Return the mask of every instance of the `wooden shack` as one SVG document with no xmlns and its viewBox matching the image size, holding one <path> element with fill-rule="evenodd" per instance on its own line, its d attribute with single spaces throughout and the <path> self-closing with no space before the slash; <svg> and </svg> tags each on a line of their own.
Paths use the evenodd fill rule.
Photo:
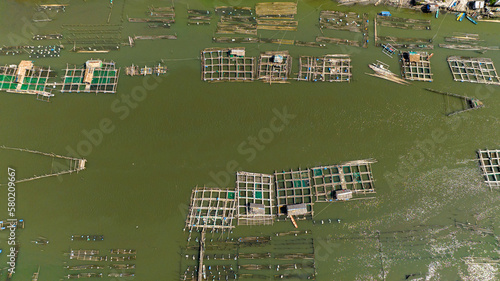
<svg viewBox="0 0 500 281">
<path fill-rule="evenodd" d="M 301 203 L 299 204 L 287 205 L 287 215 L 291 216 L 294 215 L 304 215 L 308 213 L 306 204 L 305 203 Z"/>
<path fill-rule="evenodd" d="M 339 190 L 335 191 L 336 199 L 340 201 L 346 201 L 352 198 L 353 196 L 353 194 L 351 190 L 345 189 L 347 190 L 341 189 L 343 190 Z"/>
</svg>

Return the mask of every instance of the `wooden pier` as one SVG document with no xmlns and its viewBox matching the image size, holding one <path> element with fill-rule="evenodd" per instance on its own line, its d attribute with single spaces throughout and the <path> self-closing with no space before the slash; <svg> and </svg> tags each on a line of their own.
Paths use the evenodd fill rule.
<svg viewBox="0 0 500 281">
<path fill-rule="evenodd" d="M 355 194 L 361 194 L 365 195 L 369 193 L 375 193 L 374 185 L 374 181 L 372 173 L 371 164 L 376 163 L 376 160 L 372 159 L 367 159 L 361 160 L 347 162 L 336 165 L 315 167 L 310 169 L 312 175 L 312 179 L 316 202 L 330 202 L 335 200 L 335 192 L 339 190 L 348 190 Z"/>
<path fill-rule="evenodd" d="M 219 82 L 228 81 L 232 82 L 253 81 L 255 76 L 255 58 L 245 56 L 245 48 L 239 47 L 241 48 L 210 48 L 206 49 L 201 52 L 201 78 L 203 81 L 214 82 Z"/>
<path fill-rule="evenodd" d="M 453 76 L 454 81 L 477 83 L 488 84 L 500 85 L 500 78 L 497 73 L 493 63 L 490 58 L 475 58 L 467 57 L 449 56 L 447 60 Z"/>
<path fill-rule="evenodd" d="M 287 51 L 268 51 L 260 55 L 259 60 L 257 78 L 262 81 L 268 83 L 288 83 L 288 79 L 292 69 L 292 58 Z"/>
<path fill-rule="evenodd" d="M 486 183 L 491 189 L 500 187 L 500 150 L 478 150 L 477 153 L 478 155 L 479 165 Z"/>
<path fill-rule="evenodd" d="M 191 231 L 195 229 L 204 230 L 202 229 L 214 230 L 219 229 L 224 231 L 229 229 L 234 228 L 233 221 L 235 217 L 236 205 L 236 196 L 234 190 L 214 188 L 208 188 L 205 187 L 193 189 L 191 199 L 188 215 L 185 228 Z"/>
<path fill-rule="evenodd" d="M 302 217 L 313 216 L 313 194 L 309 170 L 303 170 L 299 168 L 298 170 L 283 171 L 274 173 L 275 177 L 276 194 L 278 211 L 278 216 L 288 216 L 287 211 L 287 206 L 292 205 L 305 204 L 305 213 L 298 216 Z"/>
<path fill-rule="evenodd" d="M 350 56 L 341 54 L 334 54 L 321 57 L 301 56 L 299 59 L 299 67 L 298 81 L 311 81 L 315 82 L 319 81 L 328 82 L 351 82 L 352 78 L 352 69 Z"/>
<path fill-rule="evenodd" d="M 47 156 L 54 158 L 64 159 L 69 161 L 68 170 L 53 172 L 43 175 L 35 176 L 28 178 L 20 179 L 16 180 L 16 184 L 17 183 L 25 182 L 34 180 L 53 176 L 57 176 L 66 174 L 70 174 L 74 172 L 78 173 L 79 172 L 86 169 L 87 160 L 85 159 L 74 158 L 65 156 L 57 155 L 53 153 L 46 153 L 33 150 L 17 148 L 2 146 L 0 146 L 1 149 L 11 150 L 36 154 Z M 0 184 L 1 185 L 7 185 L 5 184 Z"/>
<path fill-rule="evenodd" d="M 422 81 L 431 82 L 433 81 L 430 63 L 430 59 L 432 56 L 432 54 L 430 55 L 425 52 L 420 52 L 411 51 L 407 52 L 401 52 L 401 65 L 402 75 L 405 79 L 415 81 Z"/>
<path fill-rule="evenodd" d="M 119 73 L 119 68 L 116 68 L 115 62 L 104 62 L 100 60 L 90 60 L 86 62 L 85 67 L 80 67 L 76 66 L 70 67 L 68 64 L 63 79 L 63 83 L 61 92 L 76 93 L 84 92 L 89 93 L 115 93 L 117 88 Z"/>
<path fill-rule="evenodd" d="M 238 171 L 236 177 L 237 216 L 238 220 L 238 225 L 272 225 L 276 216 L 275 195 L 272 175 L 256 173 L 253 173 Z"/>
</svg>

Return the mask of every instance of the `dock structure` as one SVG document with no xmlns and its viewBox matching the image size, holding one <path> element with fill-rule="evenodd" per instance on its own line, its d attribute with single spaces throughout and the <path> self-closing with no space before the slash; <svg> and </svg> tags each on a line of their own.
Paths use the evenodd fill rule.
<svg viewBox="0 0 500 281">
<path fill-rule="evenodd" d="M 269 52 L 262 53 L 259 58 L 257 78 L 265 82 L 270 83 L 288 83 L 288 79 L 292 69 L 292 58 L 287 51 L 267 51 Z"/>
<path fill-rule="evenodd" d="M 234 228 L 233 221 L 235 217 L 236 205 L 236 198 L 235 191 L 230 189 L 210 188 L 204 187 L 202 188 L 195 188 L 192 192 L 191 200 L 187 218 L 186 221 L 186 229 L 193 230 L 226 230 Z"/>
<path fill-rule="evenodd" d="M 240 47 L 238 48 L 210 48 L 206 49 L 201 52 L 201 78 L 203 81 L 214 82 L 219 82 L 228 81 L 232 82 L 253 81 L 255 76 L 255 57 L 245 57 L 245 47 Z"/>
<path fill-rule="evenodd" d="M 447 60 L 453 76 L 454 81 L 477 83 L 488 84 L 500 85 L 500 78 L 497 73 L 493 63 L 490 58 L 473 58 L 469 57 L 449 56 Z"/>
<path fill-rule="evenodd" d="M 340 55 L 326 55 L 322 57 L 301 56 L 299 59 L 299 64 L 300 66 L 297 80 L 302 81 L 310 81 L 317 82 L 315 81 L 332 82 L 350 82 L 352 78 L 351 65 L 351 60 L 349 55 L 338 54 Z"/>
<path fill-rule="evenodd" d="M 312 184 L 315 194 L 316 202 L 330 202 L 336 199 L 336 192 L 340 190 L 349 191 L 353 194 L 362 194 L 375 193 L 374 185 L 374 181 L 372 173 L 371 164 L 376 163 L 376 160 L 371 159 L 351 161 L 336 165 L 315 167 L 310 169 L 312 176 Z"/>
<path fill-rule="evenodd" d="M 50 68 L 35 67 L 32 61 L 24 60 L 18 65 L 10 65 L 0 66 L 0 90 L 12 93 L 28 94 L 47 93 L 46 88 L 47 84 L 52 72 Z"/>
<path fill-rule="evenodd" d="M 236 188 L 238 225 L 272 225 L 276 217 L 275 194 L 274 190 L 273 175 L 238 171 L 236 177 Z"/>
<path fill-rule="evenodd" d="M 290 205 L 304 204 L 305 212 L 294 213 L 294 215 L 304 217 L 309 216 L 313 217 L 313 195 L 309 170 L 303 170 L 299 168 L 298 170 L 283 171 L 274 173 L 275 177 L 277 208 L 277 215 L 282 216 L 287 215 L 287 206 Z"/>
<path fill-rule="evenodd" d="M 66 174 L 70 174 L 74 172 L 78 173 L 79 172 L 86 169 L 86 165 L 87 161 L 86 159 L 82 159 L 64 156 L 53 154 L 55 153 L 46 153 L 38 151 L 26 149 L 19 148 L 7 147 L 2 145 L 0 147 L 1 149 L 12 150 L 16 151 L 25 152 L 47 156 L 54 158 L 63 159 L 68 160 L 68 166 L 64 165 L 65 170 L 61 170 L 57 169 L 57 171 L 52 171 L 51 173 L 43 175 L 36 175 L 30 178 L 18 179 L 15 183 L 25 182 L 34 180 L 53 176 L 57 176 Z M 5 184 L 0 184 L 0 185 L 7 185 Z"/>
<path fill-rule="evenodd" d="M 477 152 L 480 166 L 484 179 L 486 183 L 491 189 L 500 187 L 500 150 L 478 150 Z"/>
<path fill-rule="evenodd" d="M 415 81 L 422 81 L 431 82 L 433 81 L 430 63 L 430 58 L 433 56 L 425 52 L 406 51 L 408 52 L 401 52 L 401 60 L 402 75 L 405 79 Z"/>
<path fill-rule="evenodd" d="M 100 60 L 88 60 L 83 68 L 76 66 L 70 67 L 68 64 L 65 70 L 61 92 L 76 93 L 84 92 L 89 93 L 116 93 L 117 84 L 118 84 L 119 71 L 114 62 L 104 62 Z"/>
</svg>

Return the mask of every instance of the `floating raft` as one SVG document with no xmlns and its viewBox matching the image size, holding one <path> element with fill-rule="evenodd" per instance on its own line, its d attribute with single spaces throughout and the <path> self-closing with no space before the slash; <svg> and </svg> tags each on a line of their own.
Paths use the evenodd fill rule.
<svg viewBox="0 0 500 281">
<path fill-rule="evenodd" d="M 479 150 L 477 151 L 479 163 L 484 179 L 486 183 L 491 189 L 500 187 L 500 150 Z"/>
<path fill-rule="evenodd" d="M 432 54 L 430 55 L 425 52 L 417 52 L 411 51 L 409 52 L 402 52 L 400 61 L 401 61 L 402 76 L 407 80 L 432 82 L 432 75 L 430 63 L 430 59 L 432 56 Z"/>
<path fill-rule="evenodd" d="M 292 58 L 287 51 L 270 51 L 261 54 L 259 58 L 257 77 L 260 80 L 264 82 L 273 83 L 288 83 L 288 78 L 291 73 L 292 65 Z"/>
<path fill-rule="evenodd" d="M 493 63 L 490 58 L 475 58 L 467 57 L 449 56 L 447 60 L 453 76 L 454 81 L 477 83 L 488 84 L 500 85 L 500 78 L 497 73 Z"/>
<path fill-rule="evenodd" d="M 97 59 L 95 60 L 90 60 L 85 63 L 84 67 L 79 67 L 75 66 L 71 67 L 68 64 L 65 70 L 61 92 L 73 92 L 80 93 L 78 92 L 97 93 L 115 93 L 118 83 L 119 71 L 114 62 L 105 62 Z"/>
<path fill-rule="evenodd" d="M 328 82 L 350 82 L 352 79 L 352 71 L 351 60 L 349 55 L 335 55 L 326 55 L 322 57 L 301 56 L 299 59 L 299 63 L 300 67 L 298 77 L 298 81 L 310 81 L 315 82 L 319 81 Z"/>
<path fill-rule="evenodd" d="M 255 74 L 255 58 L 245 56 L 245 48 L 240 47 L 238 48 L 210 48 L 206 49 L 201 52 L 201 66 L 202 74 L 201 78 L 203 81 L 214 82 L 219 82 L 228 81 L 232 82 L 253 81 Z"/>
<path fill-rule="evenodd" d="M 275 212 L 275 208 L 273 176 L 269 174 L 254 173 L 238 171 L 236 175 L 236 183 L 237 211 L 238 225 L 272 225 L 276 217 Z"/>
</svg>

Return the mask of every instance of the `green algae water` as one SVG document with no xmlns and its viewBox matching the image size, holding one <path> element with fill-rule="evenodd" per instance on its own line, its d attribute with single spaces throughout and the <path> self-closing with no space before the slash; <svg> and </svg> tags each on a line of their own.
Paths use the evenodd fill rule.
<svg viewBox="0 0 500 281">
<path fill-rule="evenodd" d="M 215 44 L 211 42 L 216 28 L 217 16 L 206 26 L 187 26 L 187 9 L 213 9 L 217 6 L 254 6 L 257 1 L 175 1 L 176 23 L 169 29 L 149 29 L 146 24 L 128 22 L 126 17 L 144 17 L 149 6 L 166 6 L 165 1 L 114 0 L 112 11 L 107 1 L 87 0 L 63 1 L 69 5 L 64 12 L 52 15 L 53 21 L 33 23 L 32 19 L 44 16 L 35 11 L 35 4 L 54 4 L 50 1 L 0 1 L 0 45 L 52 45 L 59 41 L 31 41 L 32 34 L 69 33 L 68 26 L 75 24 L 108 24 L 118 25 L 123 43 L 129 35 L 177 34 L 179 40 L 138 40 L 133 48 L 126 46 L 106 54 L 83 54 L 68 52 L 73 47 L 66 43 L 60 57 L 35 59 L 36 66 L 51 66 L 61 78 L 66 64 L 79 65 L 92 58 L 115 61 L 122 69 L 116 94 L 57 93 L 50 103 L 38 102 L 35 97 L 1 92 L 0 97 L 0 145 L 87 158 L 87 169 L 79 173 L 19 183 L 16 192 L 16 217 L 25 220 L 25 228 L 16 231 L 19 254 L 13 280 L 27 280 L 40 268 L 40 280 L 61 280 L 71 273 L 65 266 L 97 262 L 72 262 L 67 254 L 72 249 L 99 249 L 102 256 L 117 248 L 137 250 L 136 268 L 134 277 L 106 277 L 111 269 L 93 270 L 105 273 L 102 280 L 178 280 L 185 263 L 182 254 L 189 234 L 183 231 L 191 191 L 195 186 L 234 187 L 236 170 L 266 173 L 282 170 L 334 164 L 357 159 L 374 158 L 379 161 L 372 166 L 376 192 L 375 199 L 338 203 L 316 203 L 314 221 L 299 221 L 299 230 L 311 230 L 314 241 L 316 280 L 494 280 L 498 280 L 498 191 L 492 191 L 484 184 L 475 158 L 477 149 L 497 149 L 500 145 L 500 86 L 454 82 L 446 61 L 448 55 L 487 57 L 500 67 L 500 51 L 489 51 L 484 54 L 437 48 L 452 32 L 479 33 L 483 46 L 499 46 L 498 23 L 456 22 L 454 14 L 441 14 L 439 18 L 409 10 L 369 6 L 340 6 L 330 1 L 298 1 L 298 31 L 258 31 L 263 38 L 314 41 L 321 33 L 318 27 L 319 12 L 326 9 L 370 14 L 370 43 L 367 49 L 333 45 L 325 49 L 272 44 Z M 246 47 L 247 56 L 257 56 L 263 51 L 288 50 L 293 58 L 292 78 L 298 71 L 298 56 L 303 55 L 350 54 L 354 77 L 350 83 L 314 83 L 293 81 L 289 84 L 241 83 L 207 83 L 200 80 L 200 51 L 206 47 Z M 373 18 L 380 10 L 388 10 L 395 16 L 431 20 L 431 31 L 411 31 L 382 27 L 376 32 L 385 36 L 434 38 L 431 63 L 434 82 L 417 82 L 404 86 L 366 75 L 372 71 L 366 65 L 379 60 L 389 64 L 393 72 L 399 73 L 399 59 L 386 56 L 373 43 Z M 64 163 L 49 157 L 0 149 L 0 183 L 7 183 L 7 168 L 14 168 L 18 179 L 51 172 Z M 429 88 L 478 98 L 486 104 L 486 108 L 450 117 L 444 115 L 461 107 L 459 100 L 425 91 Z M 230 236 L 270 235 L 295 229 L 288 220 L 269 226 L 238 226 Z M 124 76 L 124 66 L 151 65 L 164 61 L 169 69 L 167 76 L 145 78 Z M 255 145 L 251 144 L 276 116 L 276 111 L 290 116 L 282 129 Z M 7 279 L 8 230 L 0 231 L 0 280 Z M 92 242 L 71 241 L 71 235 L 104 235 L 104 241 Z M 1 185 L 0 220 L 7 218 L 7 188 Z M 1 65 L 17 64 L 28 56 L 0 56 Z M 40 235 L 51 241 L 46 246 L 33 243 Z M 490 263 L 469 262 L 471 257 L 492 259 Z M 278 252 L 272 244 L 258 252 Z M 207 233 L 207 239 L 218 240 L 222 235 Z M 262 271 L 269 281 L 277 272 Z M 330 218 L 336 222 L 321 224 Z"/>
</svg>

